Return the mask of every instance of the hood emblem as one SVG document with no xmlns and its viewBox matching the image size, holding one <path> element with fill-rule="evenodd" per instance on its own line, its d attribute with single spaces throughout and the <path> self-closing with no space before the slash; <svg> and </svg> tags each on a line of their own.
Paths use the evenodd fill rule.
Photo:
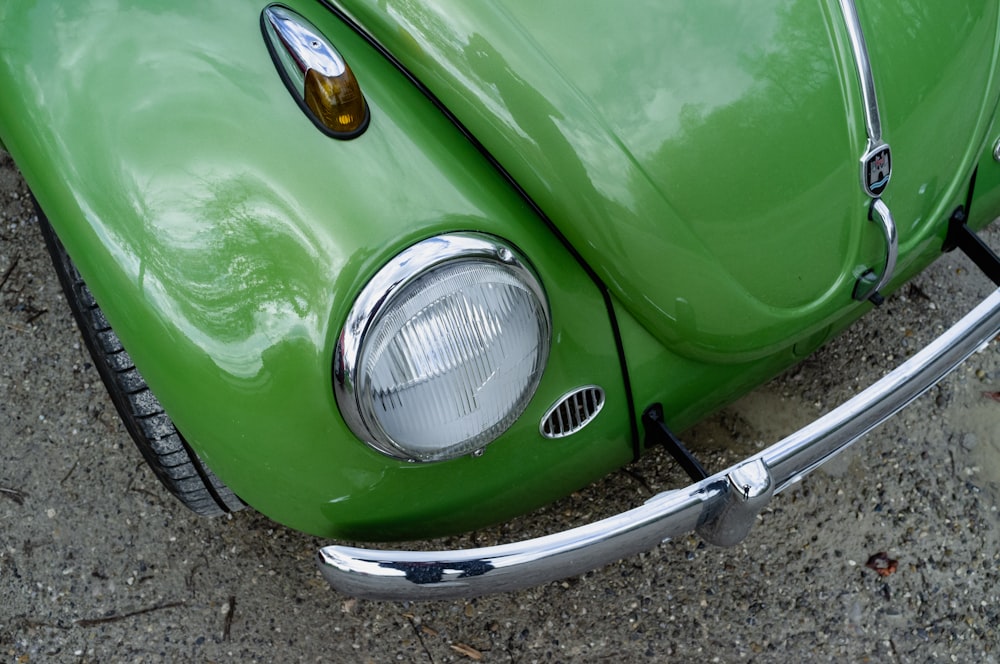
<svg viewBox="0 0 1000 664">
<path fill-rule="evenodd" d="M 891 152 L 889 146 L 883 143 L 868 151 L 862 159 L 862 185 L 867 194 L 873 198 L 879 198 L 889 182 L 891 174 Z"/>
</svg>

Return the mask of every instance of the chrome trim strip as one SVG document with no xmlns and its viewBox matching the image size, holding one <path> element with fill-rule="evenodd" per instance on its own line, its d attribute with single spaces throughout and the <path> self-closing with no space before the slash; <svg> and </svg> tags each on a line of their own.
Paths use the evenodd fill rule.
<svg viewBox="0 0 1000 664">
<path fill-rule="evenodd" d="M 840 5 L 846 24 L 858 74 L 864 108 L 867 133 L 869 140 L 869 150 L 881 141 L 881 123 L 871 64 L 864 36 L 854 0 L 840 0 Z"/>
<path fill-rule="evenodd" d="M 765 491 L 779 492 L 799 480 L 920 395 L 980 347 L 1000 334 L 1000 289 L 996 290 L 960 321 L 910 359 L 854 398 L 760 453 L 720 473 L 685 488 L 657 494 L 644 505 L 594 523 L 531 540 L 479 549 L 433 552 L 371 550 L 338 546 L 323 547 L 318 554 L 318 562 L 325 579 L 336 589 L 349 595 L 386 599 L 432 599 L 465 597 L 515 590 L 579 574 L 657 546 L 661 541 L 686 534 L 725 511 L 743 485 L 748 498 L 754 498 L 749 485 L 773 485 Z M 755 505 L 750 511 L 735 510 L 742 521 L 760 507 Z M 747 482 L 746 476 L 760 478 Z"/>
<path fill-rule="evenodd" d="M 860 20 L 854 0 L 839 0 L 852 48 L 863 103 L 867 136 L 868 138 L 865 151 L 860 160 L 860 179 L 862 188 L 874 201 L 874 210 L 877 214 L 886 240 L 886 257 L 885 266 L 875 288 L 867 289 L 863 297 L 857 297 L 863 283 L 860 279 L 855 287 L 857 299 L 878 298 L 872 301 L 881 301 L 880 290 L 893 278 L 898 252 L 898 233 L 892 215 L 887 206 L 880 198 L 891 177 L 891 152 L 889 147 L 882 139 L 882 128 L 872 68 Z M 870 162 L 876 158 L 883 159 L 888 163 L 884 179 L 872 183 L 870 171 Z"/>
<path fill-rule="evenodd" d="M 872 204 L 872 220 L 879 224 L 883 232 L 886 245 L 884 267 L 881 275 L 873 287 L 867 288 L 864 293 L 858 293 L 855 297 L 860 300 L 867 299 L 873 295 L 879 293 L 890 280 L 895 271 L 899 251 L 898 246 L 898 232 L 892 215 L 886 204 L 880 199 L 873 199 Z"/>
<path fill-rule="evenodd" d="M 885 237 L 886 247 L 886 255 L 883 274 L 875 288 L 875 292 L 879 292 L 888 283 L 895 271 L 899 251 L 898 246 L 898 232 L 892 215 L 886 204 L 880 199 L 875 199 L 873 207 L 874 211 L 877 215 Z"/>
</svg>

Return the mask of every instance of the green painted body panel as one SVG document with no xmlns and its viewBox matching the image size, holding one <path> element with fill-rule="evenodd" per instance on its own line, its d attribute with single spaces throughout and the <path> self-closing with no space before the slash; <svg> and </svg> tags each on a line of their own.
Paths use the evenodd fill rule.
<svg viewBox="0 0 1000 664">
<path fill-rule="evenodd" d="M 742 363 L 763 358 L 812 337 L 859 305 L 850 299 L 856 275 L 882 261 L 882 235 L 867 219 L 868 198 L 860 188 L 859 162 L 866 139 L 857 75 L 837 0 L 723 1 L 697 6 L 656 2 L 580 4 L 569 0 L 475 2 L 437 0 L 433 3 L 349 2 L 357 19 L 444 101 L 526 189 L 642 325 L 674 352 L 709 361 Z M 964 196 L 968 176 L 984 143 L 997 101 L 997 3 L 992 0 L 862 3 L 887 140 L 894 149 L 893 181 L 885 196 L 899 225 L 902 270 L 936 240 L 940 221 Z"/>
<path fill-rule="evenodd" d="M 253 507 L 281 522 L 316 534 L 365 539 L 423 537 L 470 528 L 515 515 L 573 491 L 633 457 L 629 421 L 618 357 L 603 300 L 593 283 L 520 198 L 441 114 L 380 56 L 319 6 L 306 2 L 299 8 L 337 44 L 362 83 L 374 116 L 370 130 L 357 140 L 339 143 L 320 134 L 287 94 L 261 41 L 257 7 L 238 3 L 182 2 L 97 12 L 88 3 L 17 5 L 0 11 L 0 89 L 20 92 L 0 97 L 0 133 L 124 344 L 178 427 L 216 473 Z M 550 299 L 554 333 L 550 364 L 526 415 L 482 456 L 434 464 L 408 464 L 388 459 L 357 441 L 340 418 L 330 385 L 333 343 L 359 288 L 389 258 L 418 239 L 454 230 L 478 230 L 504 236 L 534 260 Z M 546 409 L 572 387 L 596 382 L 609 391 L 606 411 L 583 435 L 562 441 L 543 441 L 536 428 Z"/>
<path fill-rule="evenodd" d="M 843 26 L 832 0 L 674 10 L 652 2 L 627 7 L 598 2 L 585 13 L 569 2 L 350 2 L 345 9 L 444 103 L 527 193 L 586 263 L 586 268 L 479 150 L 395 67 L 318 1 L 287 2 L 319 27 L 349 62 L 371 106 L 372 125 L 359 139 L 343 142 L 324 137 L 301 112 L 279 79 L 259 33 L 260 3 L 182 0 L 174 3 L 46 0 L 0 6 L 0 140 L 6 145 L 137 365 L 187 439 L 220 477 L 255 508 L 280 522 L 315 534 L 365 540 L 415 538 L 466 530 L 522 513 L 574 490 L 633 458 L 632 421 L 652 400 L 665 403 L 671 425 L 684 427 L 786 367 L 869 308 L 849 298 L 858 267 L 878 261 L 881 248 L 857 180 L 864 129 Z M 357 292 L 388 259 L 422 238 L 459 229 L 492 233 L 511 241 L 533 263 L 551 300 L 554 347 L 540 387 L 523 417 L 481 456 L 431 464 L 407 464 L 384 457 L 357 441 L 340 418 L 330 385 L 333 345 Z M 876 78 L 896 167 L 886 198 L 898 219 L 903 247 L 898 284 L 937 255 L 944 232 L 940 222 L 964 197 L 965 183 L 987 140 L 996 107 L 997 2 L 963 0 L 959 4 L 894 2 L 861 7 L 874 58 L 885 64 Z M 606 410 L 584 431 L 557 442 L 541 439 L 537 424 L 550 405 L 571 389 L 594 383 L 608 391 Z M 1000 212 L 1000 167 L 987 154 L 981 158 L 974 222 L 981 226 Z M 635 397 L 630 413 L 615 334 L 620 334 Z M 601 283 L 608 289 L 618 328 L 610 318 Z"/>
</svg>

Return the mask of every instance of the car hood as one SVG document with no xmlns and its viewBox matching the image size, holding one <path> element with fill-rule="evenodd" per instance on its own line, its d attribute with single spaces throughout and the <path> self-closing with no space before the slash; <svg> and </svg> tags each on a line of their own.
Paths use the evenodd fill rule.
<svg viewBox="0 0 1000 664">
<path fill-rule="evenodd" d="M 585 12 L 570 0 L 481 2 L 403 0 L 344 4 L 342 9 L 434 94 L 525 192 L 620 301 L 655 336 L 678 352 L 719 361 L 747 361 L 800 339 L 824 339 L 826 327 L 853 305 L 852 290 L 858 275 L 870 266 L 880 270 L 885 239 L 868 217 L 870 200 L 860 187 L 860 160 L 867 138 L 857 71 L 843 14 L 836 0 L 787 0 L 766 5 L 726 0 L 706 4 L 590 3 Z M 953 3 L 881 2 L 860 7 L 881 109 L 883 136 L 893 149 L 893 180 L 883 197 L 895 216 L 901 245 L 900 272 L 939 241 L 935 229 L 964 195 L 972 165 L 983 145 L 996 98 L 997 4 L 986 0 L 958 0 Z"/>
</svg>

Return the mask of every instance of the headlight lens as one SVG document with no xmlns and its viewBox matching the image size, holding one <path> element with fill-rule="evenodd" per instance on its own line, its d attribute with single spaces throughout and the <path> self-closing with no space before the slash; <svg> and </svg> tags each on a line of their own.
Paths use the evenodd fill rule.
<svg viewBox="0 0 1000 664">
<path fill-rule="evenodd" d="M 425 240 L 404 251 L 380 271 L 363 290 L 352 309 L 338 343 L 334 369 L 335 393 L 344 418 L 357 436 L 381 452 L 397 458 L 418 461 L 444 460 L 479 450 L 502 434 L 523 412 L 536 389 L 548 356 L 550 331 L 548 307 L 540 283 L 514 249 L 495 238 L 478 234 L 448 234 Z"/>
</svg>

